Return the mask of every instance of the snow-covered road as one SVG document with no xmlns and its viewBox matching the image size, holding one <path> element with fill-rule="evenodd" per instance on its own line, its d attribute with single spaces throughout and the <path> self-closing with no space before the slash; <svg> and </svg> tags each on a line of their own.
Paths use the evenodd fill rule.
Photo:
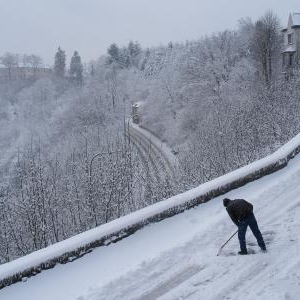
<svg viewBox="0 0 300 300">
<path fill-rule="evenodd" d="M 146 227 L 118 243 L 96 249 L 79 260 L 47 270 L 25 282 L 15 284 L 0 291 L 0 299 L 19 300 L 56 300 L 145 299 L 213 299 L 217 300 L 222 299 L 299 299 L 300 288 L 300 157 L 298 154 L 287 167 L 273 174 L 228 193 L 226 197 L 235 198 L 243 197 L 254 204 L 254 211 L 268 248 L 268 253 L 260 253 L 251 233 L 248 229 L 247 237 L 248 247 L 255 250 L 257 254 L 245 256 L 231 255 L 238 251 L 238 242 L 236 237 L 226 246 L 220 256 L 216 256 L 219 248 L 236 229 L 222 205 L 222 197 L 216 198 L 191 210 Z"/>
</svg>

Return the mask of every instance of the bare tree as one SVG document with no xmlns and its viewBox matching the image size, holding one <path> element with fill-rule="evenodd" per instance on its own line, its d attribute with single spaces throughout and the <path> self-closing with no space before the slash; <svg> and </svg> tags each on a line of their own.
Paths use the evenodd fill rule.
<svg viewBox="0 0 300 300">
<path fill-rule="evenodd" d="M 252 42 L 252 51 L 253 57 L 258 64 L 258 68 L 259 72 L 262 76 L 267 86 L 270 86 L 272 80 L 275 78 L 278 64 L 280 60 L 280 50 L 282 42 L 282 38 L 280 32 L 280 25 L 278 17 L 271 11 L 268 11 L 262 18 L 258 20 L 255 24 L 254 32 Z"/>
<path fill-rule="evenodd" d="M 18 67 L 19 63 L 19 55 L 17 54 L 10 53 L 6 52 L 0 59 L 1 63 L 7 68 L 8 72 L 8 79 L 11 80 L 12 78 L 12 68 L 17 67 Z"/>
<path fill-rule="evenodd" d="M 25 54 L 22 58 L 22 63 L 23 61 L 24 66 L 27 66 L 33 69 L 36 69 L 42 65 L 42 58 L 40 56 L 33 54 L 29 55 Z"/>
</svg>

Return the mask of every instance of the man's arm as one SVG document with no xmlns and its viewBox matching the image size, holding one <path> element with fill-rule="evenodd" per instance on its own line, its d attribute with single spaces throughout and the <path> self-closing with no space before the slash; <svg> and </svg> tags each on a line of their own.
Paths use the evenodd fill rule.
<svg viewBox="0 0 300 300">
<path fill-rule="evenodd" d="M 231 219 L 236 226 L 238 226 L 238 220 L 234 214 L 230 209 L 231 208 L 226 208 L 227 211 Z"/>
</svg>

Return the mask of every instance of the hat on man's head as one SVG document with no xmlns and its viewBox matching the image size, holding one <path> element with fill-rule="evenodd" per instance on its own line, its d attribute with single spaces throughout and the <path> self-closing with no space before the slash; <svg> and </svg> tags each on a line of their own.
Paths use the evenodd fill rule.
<svg viewBox="0 0 300 300">
<path fill-rule="evenodd" d="M 228 204 L 231 200 L 228 198 L 224 198 L 223 200 L 223 204 L 226 208 Z"/>
</svg>

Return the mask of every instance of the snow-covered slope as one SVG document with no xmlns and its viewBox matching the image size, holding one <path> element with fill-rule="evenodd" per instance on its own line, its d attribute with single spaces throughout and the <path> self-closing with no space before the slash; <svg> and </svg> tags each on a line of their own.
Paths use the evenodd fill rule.
<svg viewBox="0 0 300 300">
<path fill-rule="evenodd" d="M 254 249 L 257 253 L 253 255 L 243 256 L 231 255 L 238 251 L 238 242 L 236 237 L 225 248 L 220 256 L 216 256 L 219 248 L 236 229 L 230 220 L 222 205 L 222 196 L 183 213 L 146 227 L 118 243 L 96 249 L 80 259 L 44 272 L 23 282 L 12 285 L 0 291 L 0 299 L 22 300 L 75 299 L 79 300 L 120 299 L 278 299 L 298 299 L 300 292 L 300 239 L 299 235 L 300 225 L 300 155 L 292 159 L 287 167 L 279 171 L 231 192 L 226 195 L 233 198 L 242 197 L 252 202 L 262 232 L 267 242 L 268 253 L 260 253 L 251 233 L 247 233 L 248 247 Z"/>
</svg>

